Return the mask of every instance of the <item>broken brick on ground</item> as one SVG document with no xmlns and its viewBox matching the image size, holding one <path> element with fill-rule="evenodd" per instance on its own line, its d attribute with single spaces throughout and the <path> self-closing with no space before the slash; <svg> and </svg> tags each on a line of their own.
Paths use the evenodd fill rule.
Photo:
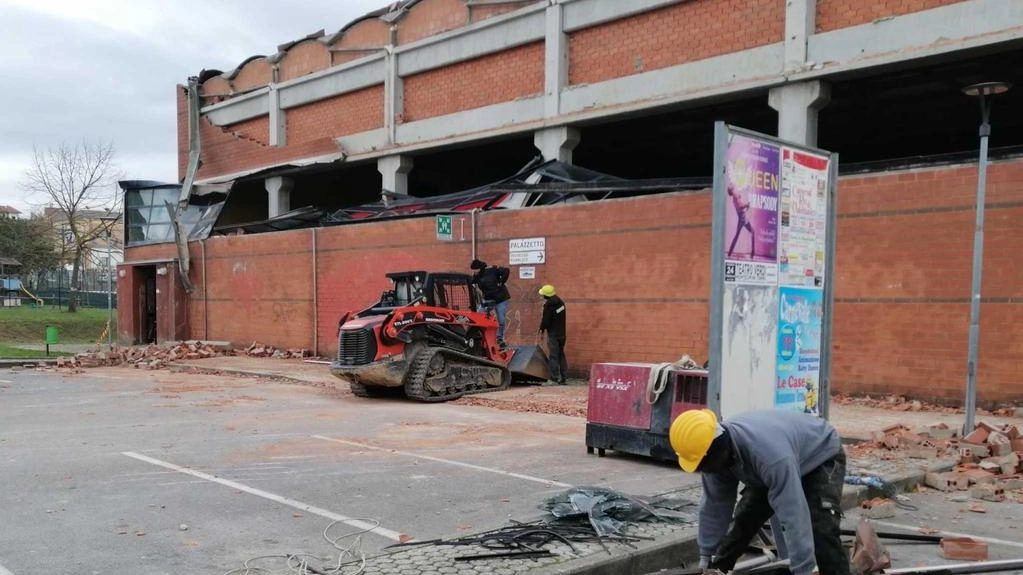
<svg viewBox="0 0 1023 575">
<path fill-rule="evenodd" d="M 114 345 L 107 352 L 98 348 L 94 351 L 81 353 L 70 357 L 59 357 L 56 362 L 57 369 L 67 369 L 73 372 L 80 372 L 82 368 L 125 365 L 143 369 L 161 369 L 174 362 L 183 360 L 188 361 L 216 357 L 242 355 L 280 359 L 294 359 L 311 357 L 312 353 L 307 349 L 282 349 L 254 342 L 243 350 L 236 350 L 228 346 L 195 341 L 166 345 L 155 344 L 123 347 Z"/>
</svg>

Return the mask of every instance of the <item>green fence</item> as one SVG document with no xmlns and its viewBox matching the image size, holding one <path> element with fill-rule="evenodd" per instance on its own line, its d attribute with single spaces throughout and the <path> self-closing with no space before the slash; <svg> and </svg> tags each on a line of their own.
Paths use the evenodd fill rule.
<svg viewBox="0 0 1023 575">
<path fill-rule="evenodd" d="M 46 305 L 61 306 L 66 307 L 68 303 L 70 294 L 67 290 L 45 290 L 33 291 L 34 295 L 44 300 Z M 106 308 L 108 305 L 107 292 L 90 292 L 78 292 L 79 307 Z M 110 295 L 110 304 L 112 308 L 117 309 L 117 295 L 115 293 Z M 33 301 L 26 296 L 23 299 L 23 305 L 30 305 Z"/>
</svg>

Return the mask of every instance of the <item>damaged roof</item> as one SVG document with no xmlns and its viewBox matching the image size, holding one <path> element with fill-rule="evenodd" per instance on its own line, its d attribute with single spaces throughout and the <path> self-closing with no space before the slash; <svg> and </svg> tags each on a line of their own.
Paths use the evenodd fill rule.
<svg viewBox="0 0 1023 575">
<path fill-rule="evenodd" d="M 541 162 L 538 158 L 516 173 L 499 181 L 468 190 L 430 197 L 397 196 L 386 192 L 382 201 L 343 208 L 328 214 L 325 210 L 311 206 L 297 209 L 267 220 L 215 227 L 213 234 L 258 233 L 322 226 L 340 225 L 378 220 L 400 219 L 479 210 L 514 209 L 599 200 L 693 189 L 707 189 L 711 184 L 710 178 L 639 180 L 628 180 L 581 167 L 557 161 Z"/>
</svg>

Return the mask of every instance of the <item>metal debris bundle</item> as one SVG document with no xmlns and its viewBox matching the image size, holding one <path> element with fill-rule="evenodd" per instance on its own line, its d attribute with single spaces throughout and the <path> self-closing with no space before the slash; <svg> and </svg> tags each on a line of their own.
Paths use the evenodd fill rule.
<svg viewBox="0 0 1023 575">
<path fill-rule="evenodd" d="M 476 547 L 465 554 L 456 557 L 456 561 L 467 561 L 504 558 L 538 558 L 553 555 L 550 545 L 560 543 L 565 545 L 571 554 L 579 554 L 578 544 L 597 543 L 610 553 L 606 544 L 613 543 L 634 547 L 633 543 L 650 538 L 628 533 L 629 526 L 637 523 L 662 521 L 689 524 L 695 524 L 697 502 L 668 494 L 647 499 L 631 496 L 611 489 L 595 487 L 575 487 L 546 500 L 541 506 L 549 515 L 531 523 L 515 522 L 509 526 L 478 534 L 451 539 L 401 543 L 392 546 L 444 545 Z"/>
</svg>

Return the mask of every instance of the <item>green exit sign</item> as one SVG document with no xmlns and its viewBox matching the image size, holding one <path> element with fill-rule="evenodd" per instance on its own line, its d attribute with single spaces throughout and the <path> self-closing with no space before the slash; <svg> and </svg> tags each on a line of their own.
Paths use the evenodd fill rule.
<svg viewBox="0 0 1023 575">
<path fill-rule="evenodd" d="M 436 235 L 438 240 L 446 241 L 450 241 L 453 239 L 452 232 L 452 216 L 448 215 L 438 215 L 436 218 Z"/>
</svg>

